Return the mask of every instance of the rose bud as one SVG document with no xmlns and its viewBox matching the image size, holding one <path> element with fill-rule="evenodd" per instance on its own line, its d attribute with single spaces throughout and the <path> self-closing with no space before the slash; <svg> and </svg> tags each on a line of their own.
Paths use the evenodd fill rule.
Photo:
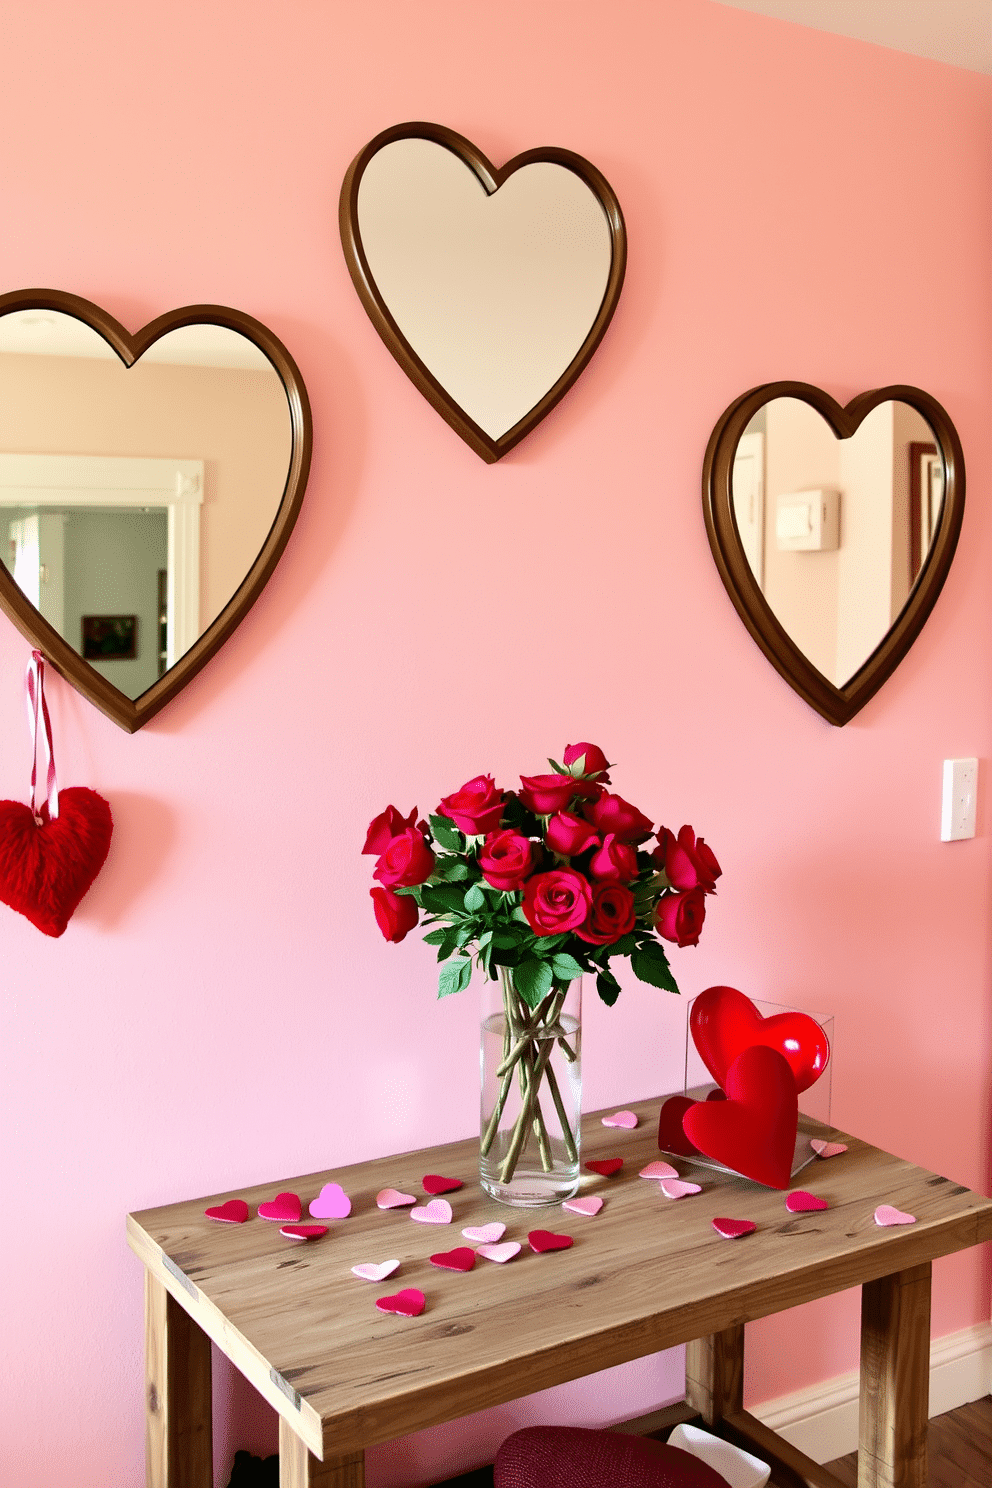
<svg viewBox="0 0 992 1488">
<path fill-rule="evenodd" d="M 584 814 L 600 834 L 613 833 L 619 842 L 639 844 L 653 834 L 653 824 L 635 807 L 618 795 L 605 793 L 584 808 Z"/>
<path fill-rule="evenodd" d="M 575 931 L 582 940 L 597 945 L 611 944 L 635 927 L 635 909 L 633 896 L 629 889 L 618 883 L 600 883 L 593 888 L 592 906 L 587 921 Z"/>
<path fill-rule="evenodd" d="M 417 814 L 417 807 L 405 819 L 393 805 L 389 805 L 385 810 L 373 819 L 369 826 L 365 844 L 361 853 L 378 855 L 382 854 L 392 838 L 402 833 L 406 828 L 414 826 Z"/>
<path fill-rule="evenodd" d="M 399 835 L 394 837 L 378 860 L 373 876 L 386 886 L 415 886 L 423 883 L 434 872 L 435 858 L 420 831 L 413 827 L 408 827 Z"/>
<path fill-rule="evenodd" d="M 518 792 L 519 798 L 525 807 L 536 815 L 543 816 L 566 810 L 575 797 L 590 798 L 599 794 L 599 788 L 595 782 L 556 773 L 521 778 L 523 789 Z"/>
<path fill-rule="evenodd" d="M 667 895 L 661 899 L 655 909 L 654 918 L 655 927 L 662 937 L 682 947 L 697 944 L 705 916 L 705 904 L 704 891 L 700 888 L 694 888 L 682 893 Z"/>
<path fill-rule="evenodd" d="M 594 829 L 583 819 L 565 811 L 559 811 L 548 820 L 545 835 L 546 846 L 553 852 L 561 856 L 575 856 L 598 844 L 600 840 Z"/>
<path fill-rule="evenodd" d="M 556 869 L 530 878 L 525 884 L 522 908 L 526 919 L 537 936 L 550 936 L 573 930 L 585 922 L 591 906 L 592 892 L 588 881 L 571 869 Z"/>
<path fill-rule="evenodd" d="M 438 806 L 438 813 L 451 819 L 461 831 L 470 836 L 487 834 L 494 831 L 500 826 L 504 810 L 504 792 L 496 788 L 492 776 L 480 775 L 467 782 L 460 790 L 443 799 Z"/>
<path fill-rule="evenodd" d="M 634 847 L 626 843 L 617 841 L 613 833 L 609 833 L 604 837 L 602 845 L 590 860 L 588 871 L 592 879 L 602 881 L 628 882 L 638 875 L 637 855 Z"/>
<path fill-rule="evenodd" d="M 716 879 L 722 871 L 714 855 L 702 839 L 696 840 L 692 827 L 683 826 L 676 837 L 666 828 L 659 828 L 658 846 L 651 856 L 665 873 L 671 885 L 680 892 L 701 887 L 707 893 L 714 892 Z"/>
<path fill-rule="evenodd" d="M 380 931 L 388 942 L 399 943 L 417 925 L 419 916 L 417 905 L 411 896 L 395 894 L 391 889 L 379 887 L 369 890 L 374 902 L 374 911 Z"/>
<path fill-rule="evenodd" d="M 563 758 L 564 765 L 569 768 L 584 757 L 582 776 L 595 777 L 599 783 L 610 784 L 610 778 L 608 772 L 609 764 L 603 751 L 597 746 L 587 743 L 581 743 L 566 746 Z"/>
<path fill-rule="evenodd" d="M 512 892 L 521 888 L 534 866 L 533 848 L 529 839 L 514 831 L 507 829 L 490 835 L 478 852 L 478 864 L 484 878 L 489 885 L 502 892 Z"/>
</svg>

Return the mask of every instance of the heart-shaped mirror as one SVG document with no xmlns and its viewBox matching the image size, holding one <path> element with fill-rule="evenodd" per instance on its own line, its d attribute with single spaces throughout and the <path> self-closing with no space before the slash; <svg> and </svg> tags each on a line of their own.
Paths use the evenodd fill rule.
<svg viewBox="0 0 992 1488">
<path fill-rule="evenodd" d="M 20 630 L 78 690 L 124 729 L 133 733 L 175 696 L 227 639 L 262 591 L 288 540 L 302 501 L 310 461 L 311 419 L 304 383 L 289 353 L 267 328 L 241 312 L 217 306 L 192 306 L 164 314 L 133 336 L 101 308 L 67 292 L 27 289 L 0 298 L 0 605 Z"/>
<path fill-rule="evenodd" d="M 861 394 L 844 408 L 819 388 L 799 382 L 778 382 L 751 389 L 725 411 L 711 435 L 704 462 L 703 501 L 708 537 L 721 577 L 745 625 L 773 665 L 808 703 L 835 725 L 847 723 L 888 678 L 912 645 L 938 597 L 956 547 L 963 513 L 965 476 L 960 440 L 944 409 L 929 394 L 910 386 L 892 386 Z"/>
<path fill-rule="evenodd" d="M 468 140 L 443 126 L 421 122 L 398 125 L 381 133 L 362 150 L 346 173 L 340 199 L 340 230 L 348 268 L 365 309 L 392 355 L 435 409 L 484 461 L 495 462 L 530 432 L 561 399 L 586 366 L 612 318 L 623 285 L 627 240 L 620 205 L 604 176 L 583 157 L 557 148 L 527 150 L 498 169 Z"/>
</svg>

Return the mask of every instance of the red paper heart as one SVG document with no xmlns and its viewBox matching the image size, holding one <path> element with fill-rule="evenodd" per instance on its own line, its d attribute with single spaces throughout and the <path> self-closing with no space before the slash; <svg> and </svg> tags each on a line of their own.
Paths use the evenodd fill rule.
<svg viewBox="0 0 992 1488">
<path fill-rule="evenodd" d="M 409 1317 L 416 1317 L 423 1312 L 426 1302 L 425 1294 L 414 1288 L 404 1288 L 399 1293 L 377 1299 L 375 1306 L 381 1311 Z"/>
<path fill-rule="evenodd" d="M 565 1234 L 557 1234 L 543 1230 L 535 1230 L 528 1233 L 528 1241 L 532 1250 L 537 1253 L 570 1248 L 573 1243 L 572 1237 Z"/>
<path fill-rule="evenodd" d="M 432 1264 L 441 1268 L 465 1272 L 471 1271 L 475 1263 L 475 1251 L 469 1247 L 457 1247 L 451 1251 L 433 1254 L 429 1258 Z"/>
<path fill-rule="evenodd" d="M 298 1196 L 290 1192 L 280 1192 L 274 1200 L 260 1203 L 258 1207 L 258 1215 L 262 1218 L 283 1223 L 296 1223 L 300 1221 L 301 1215 L 301 1203 Z"/>
<path fill-rule="evenodd" d="M 755 1222 L 748 1220 L 741 1220 L 725 1217 L 713 1217 L 712 1224 L 719 1234 L 725 1238 L 738 1238 L 754 1232 L 756 1228 Z"/>
<path fill-rule="evenodd" d="M 791 1213 L 799 1213 L 825 1210 L 829 1208 L 829 1203 L 825 1200 L 803 1190 L 797 1190 L 789 1193 L 785 1202 L 787 1210 Z"/>
<path fill-rule="evenodd" d="M 585 1163 L 586 1169 L 604 1176 L 611 1176 L 623 1169 L 624 1161 L 621 1157 L 608 1159 L 589 1161 Z"/>
<path fill-rule="evenodd" d="M 659 1120 L 658 1145 L 660 1150 L 674 1153 L 683 1156 L 697 1156 L 698 1149 L 692 1145 L 685 1133 L 683 1126 L 683 1117 L 697 1103 L 684 1096 L 672 1096 L 664 1102 L 661 1108 Z"/>
<path fill-rule="evenodd" d="M 305 1241 L 321 1237 L 328 1233 L 328 1226 L 317 1224 L 293 1224 L 283 1225 L 280 1230 L 280 1234 L 287 1238 L 299 1241 Z"/>
<path fill-rule="evenodd" d="M 776 1189 L 789 1187 L 798 1123 L 798 1097 L 791 1069 L 782 1054 L 767 1046 L 757 1045 L 738 1054 L 727 1074 L 727 1101 L 695 1103 L 684 1115 L 685 1135 L 703 1153 L 744 1176 Z"/>
<path fill-rule="evenodd" d="M 765 1018 L 744 994 L 731 987 L 713 986 L 694 999 L 690 1014 L 690 1028 L 695 1045 L 708 1070 L 725 1091 L 728 1070 L 736 1057 L 746 1049 L 758 1045 L 773 1048 L 788 1061 L 799 1093 L 812 1086 L 826 1068 L 830 1053 L 827 1037 L 820 1025 L 806 1013 L 789 1011 Z"/>
<path fill-rule="evenodd" d="M 221 1205 L 208 1208 L 204 1211 L 207 1217 L 221 1222 L 238 1224 L 246 1222 L 249 1217 L 249 1209 L 247 1203 L 240 1199 L 233 1199 Z"/>
<path fill-rule="evenodd" d="M 71 787 L 59 792 L 59 816 L 50 821 L 47 802 L 40 807 L 41 825 L 37 824 L 29 806 L 13 801 L 0 801 L 0 901 L 29 919 L 41 932 L 53 937 L 62 936 L 73 913 L 102 868 L 108 854 L 113 828 L 110 806 L 101 796 L 86 787 Z"/>
<path fill-rule="evenodd" d="M 459 1189 L 463 1186 L 462 1180 L 431 1174 L 425 1176 L 422 1181 L 424 1191 L 431 1195 L 438 1195 Z"/>
</svg>

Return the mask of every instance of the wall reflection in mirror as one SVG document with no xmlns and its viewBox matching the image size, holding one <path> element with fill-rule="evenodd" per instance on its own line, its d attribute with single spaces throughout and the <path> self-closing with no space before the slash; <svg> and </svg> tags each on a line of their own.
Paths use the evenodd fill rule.
<svg viewBox="0 0 992 1488">
<path fill-rule="evenodd" d="M 0 316 L 0 558 L 21 590 L 70 646 L 134 701 L 174 664 L 222 612 L 250 570 L 274 522 L 285 491 L 292 453 L 292 427 L 286 390 L 275 367 L 249 337 L 222 326 L 204 322 L 169 331 L 129 369 L 96 331 L 71 315 L 44 309 L 22 309 Z"/>
<path fill-rule="evenodd" d="M 839 440 L 817 411 L 803 400 L 783 396 L 766 402 L 751 421 L 738 443 L 732 473 L 733 511 L 741 543 L 753 575 L 775 617 L 810 662 L 835 686 L 843 687 L 866 662 L 902 611 L 921 573 L 937 531 L 944 494 L 944 467 L 932 429 L 915 409 L 901 402 L 885 401 L 868 414 L 853 437 Z"/>
</svg>

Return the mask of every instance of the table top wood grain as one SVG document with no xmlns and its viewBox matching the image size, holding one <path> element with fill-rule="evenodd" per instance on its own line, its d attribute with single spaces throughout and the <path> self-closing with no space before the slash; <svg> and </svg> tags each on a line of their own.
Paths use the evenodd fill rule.
<svg viewBox="0 0 992 1488">
<path fill-rule="evenodd" d="M 622 1155 L 625 1169 L 613 1178 L 584 1172 L 581 1193 L 603 1196 L 604 1208 L 592 1219 L 555 1208 L 528 1211 L 497 1204 L 479 1188 L 477 1138 L 129 1214 L 128 1239 L 136 1254 L 318 1456 L 356 1450 L 872 1280 L 992 1238 L 992 1200 L 840 1132 L 849 1152 L 808 1165 L 793 1183 L 828 1200 L 828 1210 L 792 1215 L 782 1193 L 677 1159 L 682 1175 L 702 1184 L 701 1194 L 673 1202 L 637 1171 L 660 1156 L 656 1140 L 659 1100 L 631 1104 L 640 1122 L 633 1132 L 603 1128 L 599 1112 L 583 1118 L 583 1161 Z M 290 1189 L 306 1208 L 326 1182 L 339 1182 L 352 1200 L 352 1213 L 316 1241 L 292 1242 L 256 1213 L 258 1203 Z M 466 1244 L 461 1228 L 493 1220 L 507 1224 L 505 1239 L 522 1242 L 521 1254 L 504 1265 L 479 1258 L 468 1274 L 439 1270 L 428 1256 Z M 451 1225 L 413 1223 L 407 1209 L 379 1211 L 374 1195 L 389 1186 L 426 1200 L 421 1181 L 428 1172 L 463 1178 L 465 1187 L 446 1196 L 454 1211 Z M 426 1310 L 416 1319 L 380 1313 L 375 1298 L 414 1286 L 426 1294 Z M 246 1199 L 253 1216 L 241 1226 L 206 1219 L 204 1209 L 234 1196 Z M 572 1235 L 572 1249 L 536 1255 L 528 1249 L 527 1232 L 539 1228 Z M 723 1215 L 754 1220 L 757 1233 L 729 1242 L 712 1230 L 711 1219 Z M 401 1269 L 378 1285 L 354 1277 L 352 1265 L 396 1257 Z M 872 1216 L 880 1202 L 913 1213 L 916 1224 L 880 1229 Z"/>
</svg>

